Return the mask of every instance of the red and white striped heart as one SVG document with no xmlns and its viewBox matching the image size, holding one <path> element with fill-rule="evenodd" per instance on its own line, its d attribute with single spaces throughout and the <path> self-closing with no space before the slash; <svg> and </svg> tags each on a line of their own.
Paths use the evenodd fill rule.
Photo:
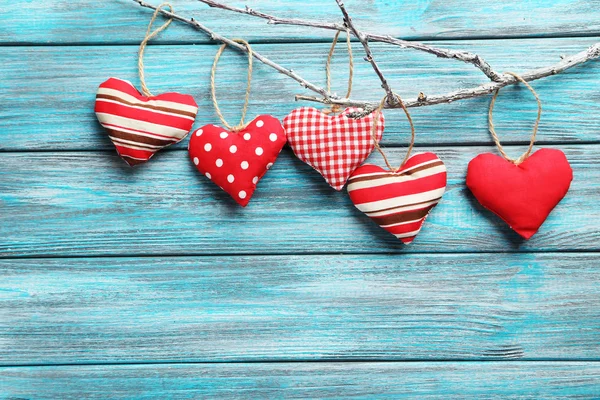
<svg viewBox="0 0 600 400">
<path fill-rule="evenodd" d="M 362 164 L 374 149 L 374 142 L 371 132 L 375 116 L 374 112 L 360 119 L 354 119 L 346 116 L 350 113 L 361 110 L 357 108 L 348 108 L 338 115 L 327 115 L 315 108 L 309 107 L 302 107 L 292 111 L 289 115 L 285 117 L 283 122 L 288 142 L 297 157 L 318 171 L 335 190 L 341 190 L 354 170 Z M 384 129 L 384 120 L 383 113 L 380 113 L 376 129 L 376 139 L 380 142 Z"/>
<path fill-rule="evenodd" d="M 428 152 L 416 154 L 409 158 L 403 167 L 397 172 L 388 171 L 371 164 L 365 164 L 357 169 L 349 179 L 347 190 L 352 201 L 357 208 L 371 218 L 376 223 L 406 244 L 411 243 L 419 232 L 426 218 L 432 209 L 437 205 L 445 191 L 446 183 L 446 168 L 444 164 L 435 154 Z"/>
<path fill-rule="evenodd" d="M 146 162 L 158 151 L 185 138 L 191 129 L 197 113 L 198 107 L 192 96 L 178 93 L 166 93 L 149 97 L 142 95 L 130 82 L 115 78 L 111 78 L 101 84 L 96 95 L 95 111 L 100 124 L 105 128 L 119 155 L 131 166 Z"/>
</svg>

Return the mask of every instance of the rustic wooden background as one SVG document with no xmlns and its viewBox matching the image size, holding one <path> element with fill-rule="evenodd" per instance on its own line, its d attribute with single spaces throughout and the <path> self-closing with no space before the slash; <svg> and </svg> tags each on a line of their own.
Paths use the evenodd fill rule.
<svg viewBox="0 0 600 400">
<path fill-rule="evenodd" d="M 285 149 L 245 210 L 194 170 L 186 155 L 187 140 L 157 155 L 149 164 L 131 170 L 120 160 L 92 112 L 97 85 L 112 75 L 138 83 L 136 71 L 137 48 L 152 13 L 128 0 L 12 0 L 0 10 L 0 396 L 4 398 L 166 397 L 261 398 L 267 397 L 394 398 L 410 395 L 421 398 L 501 398 L 600 397 L 600 78 L 600 63 L 595 61 L 533 84 L 545 103 L 538 145 L 563 149 L 572 165 L 575 177 L 569 193 L 532 240 L 525 242 L 475 201 L 464 185 L 467 162 L 481 152 L 494 151 L 487 128 L 488 97 L 414 110 L 418 147 L 435 151 L 449 166 L 449 189 L 412 246 L 406 248 L 355 209 L 344 192 L 333 192 L 320 176 Z M 600 40 L 600 0 L 369 0 L 348 0 L 346 4 L 360 28 L 480 53 L 498 70 L 520 71 L 551 64 Z M 212 9 L 192 0 L 172 0 L 175 9 L 228 36 L 247 38 L 257 50 L 323 85 L 326 53 L 333 34 L 312 29 L 267 25 L 265 21 Z M 197 31 L 176 22 L 146 49 L 147 82 L 153 92 L 180 91 L 194 95 L 200 105 L 196 126 L 217 121 L 209 100 L 208 72 L 217 47 Z M 444 92 L 481 83 L 485 77 L 472 66 L 386 45 L 373 44 L 373 51 L 395 90 L 405 96 Z M 495 111 L 498 129 L 511 155 L 520 154 L 528 139 L 537 108 L 527 89 L 505 88 Z M 297 105 L 293 95 L 305 92 L 294 81 L 256 63 L 250 114 L 270 113 L 282 118 Z M 229 1 L 279 15 L 340 21 L 340 14 L 334 1 L 313 0 Z M 236 118 L 243 94 L 246 58 L 229 51 L 220 61 L 219 98 L 229 118 Z M 400 160 L 408 139 L 408 126 L 399 112 L 388 112 L 384 143 L 394 159 Z M 369 65 L 357 56 L 354 94 L 357 98 L 379 100 L 383 93 Z M 345 91 L 346 60 L 340 47 L 334 62 L 336 91 Z"/>
</svg>

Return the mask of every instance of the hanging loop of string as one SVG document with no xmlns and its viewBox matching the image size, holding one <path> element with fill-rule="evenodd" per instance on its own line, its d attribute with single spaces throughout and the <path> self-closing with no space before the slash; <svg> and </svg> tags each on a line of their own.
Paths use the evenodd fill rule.
<svg viewBox="0 0 600 400">
<path fill-rule="evenodd" d="M 170 25 L 174 18 L 169 18 L 164 24 L 152 32 L 151 31 L 153 25 L 158 15 L 164 7 L 169 7 L 169 12 L 173 13 L 173 8 L 170 3 L 161 3 L 156 9 L 151 19 L 146 32 L 145 37 L 141 43 L 139 48 L 138 55 L 138 69 L 139 77 L 143 94 L 147 96 L 152 96 L 152 95 L 147 86 L 145 80 L 143 57 L 146 46 L 149 41 L 163 31 Z"/>
<path fill-rule="evenodd" d="M 216 112 L 223 125 L 231 131 L 236 132 L 242 130 L 247 126 L 244 123 L 248 107 L 251 88 L 251 83 L 253 67 L 253 53 L 251 47 L 248 42 L 242 39 L 232 39 L 234 42 L 242 44 L 246 47 L 248 55 L 248 61 L 247 84 L 244 103 L 240 122 L 237 126 L 232 126 L 228 124 L 220 110 L 216 97 L 216 93 L 215 76 L 218 62 L 224 50 L 227 46 L 227 44 L 223 44 L 216 53 L 211 72 L 211 78 L 210 82 L 211 86 L 211 92 L 212 102 Z"/>
<path fill-rule="evenodd" d="M 388 99 L 387 93 L 380 102 L 378 107 L 374 115 L 374 119 L 371 131 L 375 149 L 381 154 L 386 165 L 391 172 L 398 172 L 410 157 L 415 141 L 416 134 L 413 121 L 408 109 L 399 95 L 395 93 L 394 94 L 395 99 L 403 110 L 409 122 L 411 130 L 411 139 L 404 159 L 399 167 L 395 168 L 392 166 L 377 139 L 376 133 L 379 117 Z"/>
<path fill-rule="evenodd" d="M 352 49 L 351 44 L 351 37 L 350 32 L 346 29 L 346 39 L 349 61 L 349 71 L 347 89 L 346 98 L 349 98 L 352 90 L 354 66 Z M 327 92 L 331 92 L 331 63 L 336 45 L 341 31 L 338 30 L 335 35 L 331 46 L 329 51 L 328 56 L 326 63 L 326 88 Z M 333 104 L 331 107 L 331 112 L 335 113 L 339 112 L 341 107 L 337 104 Z"/>
<path fill-rule="evenodd" d="M 519 158 L 515 159 L 510 158 L 504 150 L 497 135 L 493 122 L 493 109 L 500 90 L 496 89 L 491 101 L 488 114 L 489 130 L 498 149 L 502 156 L 508 161 L 518 165 L 527 159 L 531 153 L 535 142 L 541 117 L 542 109 L 541 101 L 538 95 L 528 82 L 527 82 L 520 76 L 512 72 L 506 72 L 506 74 L 511 75 L 526 86 L 534 96 L 537 102 L 538 110 L 536 119 L 528 148 Z"/>
</svg>

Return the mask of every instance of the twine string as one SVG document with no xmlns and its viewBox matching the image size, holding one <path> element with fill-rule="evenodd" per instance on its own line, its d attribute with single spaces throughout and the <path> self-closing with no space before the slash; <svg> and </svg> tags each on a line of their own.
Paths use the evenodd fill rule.
<svg viewBox="0 0 600 400">
<path fill-rule="evenodd" d="M 349 98 L 351 94 L 353 82 L 353 78 L 354 66 L 353 56 L 351 44 L 351 38 L 350 34 L 348 30 L 346 30 L 346 39 L 349 61 L 349 71 L 347 88 L 347 92 L 345 98 Z M 331 46 L 328 55 L 326 63 L 326 86 L 327 92 L 331 92 L 331 63 L 336 45 L 341 31 L 337 31 L 335 35 Z M 331 112 L 335 113 L 340 112 L 341 106 L 337 104 L 333 104 L 331 107 Z"/>
<path fill-rule="evenodd" d="M 535 142 L 541 117 L 542 109 L 541 101 L 538 95 L 528 82 L 525 81 L 522 77 L 515 73 L 511 72 L 506 72 L 506 74 L 511 75 L 526 86 L 534 96 L 537 102 L 538 110 L 536 119 L 528 148 L 521 156 L 516 159 L 510 158 L 503 148 L 497 135 L 493 121 L 493 109 L 500 90 L 496 89 L 491 101 L 488 114 L 489 130 L 498 149 L 502 156 L 508 161 L 518 165 L 527 159 L 531 153 Z"/>
<path fill-rule="evenodd" d="M 216 53 L 212 67 L 210 81 L 212 102 L 216 113 L 223 125 L 231 131 L 236 132 L 245 128 L 246 124 L 244 123 L 248 107 L 250 95 L 253 66 L 253 53 L 251 47 L 248 42 L 242 39 L 232 39 L 234 42 L 242 44 L 246 47 L 248 55 L 247 88 L 246 89 L 245 98 L 239 125 L 233 126 L 229 125 L 225 119 L 218 105 L 216 97 L 216 93 L 215 76 L 218 62 L 224 50 L 227 46 L 227 44 L 223 44 Z"/>
<path fill-rule="evenodd" d="M 141 43 L 139 48 L 138 55 L 138 69 L 139 77 L 143 94 L 147 96 L 152 96 L 152 95 L 147 86 L 145 80 L 143 57 L 146 46 L 149 41 L 163 31 L 170 25 L 174 18 L 169 18 L 164 24 L 152 32 L 151 31 L 153 25 L 158 15 L 164 7 L 168 7 L 170 12 L 173 13 L 173 8 L 170 3 L 165 2 L 159 5 L 156 9 L 151 19 L 146 32 L 145 37 Z"/>
<path fill-rule="evenodd" d="M 391 172 L 398 172 L 409 159 L 415 142 L 416 133 L 413 121 L 408 109 L 399 95 L 395 93 L 394 94 L 395 99 L 403 110 L 409 122 L 411 130 L 411 137 L 407 152 L 402 162 L 398 168 L 394 168 L 389 161 L 382 147 L 380 145 L 376 133 L 379 117 L 388 99 L 387 93 L 380 102 L 378 107 L 375 112 L 374 119 L 371 131 L 375 149 L 381 154 L 386 165 Z"/>
</svg>

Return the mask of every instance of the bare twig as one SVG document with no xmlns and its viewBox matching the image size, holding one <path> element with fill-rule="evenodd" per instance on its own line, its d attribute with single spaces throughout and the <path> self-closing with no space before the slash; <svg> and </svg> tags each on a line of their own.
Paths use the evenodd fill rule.
<svg viewBox="0 0 600 400">
<path fill-rule="evenodd" d="M 501 74 L 492 69 L 491 65 L 480 56 L 471 52 L 461 51 L 455 51 L 447 49 L 434 47 L 418 42 L 411 42 L 399 39 L 393 37 L 373 34 L 366 34 L 366 36 L 369 40 L 386 43 L 402 47 L 416 49 L 436 56 L 440 58 L 453 59 L 474 65 L 476 67 L 491 80 L 497 82 L 501 81 L 503 79 Z"/>
<path fill-rule="evenodd" d="M 387 95 L 387 99 L 386 103 L 391 104 L 397 103 L 396 98 L 383 73 L 378 66 L 374 58 L 371 50 L 368 44 L 368 41 L 365 37 L 355 26 L 342 1 L 343 0 L 335 0 L 343 14 L 346 27 L 352 31 L 354 35 L 362 44 L 366 54 L 366 59 L 371 65 L 373 69 L 380 79 L 382 88 L 384 89 Z"/>
<path fill-rule="evenodd" d="M 398 46 L 402 48 L 408 48 L 417 50 L 432 54 L 440 58 L 453 59 L 474 65 L 493 81 L 500 81 L 504 78 L 493 69 L 483 58 L 476 54 L 464 51 L 458 51 L 427 45 L 423 43 L 398 39 L 388 35 L 380 35 L 362 31 L 363 36 L 369 41 L 382 42 Z M 291 18 L 282 18 L 264 13 L 248 7 L 242 8 L 227 5 L 214 0 L 197 0 L 212 7 L 265 19 L 267 20 L 268 24 L 274 24 L 304 26 L 332 30 L 346 31 L 346 27 L 340 24 L 306 20 Z"/>
<path fill-rule="evenodd" d="M 492 82 L 468 89 L 463 89 L 441 95 L 429 95 L 427 96 L 422 93 L 415 99 L 404 100 L 406 107 L 416 107 L 427 106 L 445 103 L 450 103 L 459 100 L 483 96 L 503 87 L 514 84 L 518 82 L 515 78 L 505 73 L 500 82 Z M 562 58 L 561 61 L 554 65 L 528 71 L 524 73 L 520 74 L 524 80 L 531 81 L 558 74 L 568 69 L 600 57 L 600 42 L 581 52 L 571 56 Z M 368 110 L 373 110 L 378 106 L 378 102 L 357 101 L 348 99 L 333 99 L 329 100 L 308 96 L 296 96 L 296 100 L 304 100 L 318 102 L 326 104 L 337 104 L 343 106 L 351 106 L 358 107 Z M 400 105 L 388 105 L 384 108 L 398 108 Z"/>
<path fill-rule="evenodd" d="M 346 29 L 344 25 L 340 24 L 330 24 L 292 18 L 282 18 L 270 15 L 251 8 L 247 6 L 244 8 L 240 8 L 232 6 L 213 0 L 197 0 L 211 7 L 217 8 L 221 9 L 249 15 L 261 18 L 268 20 L 268 24 L 294 25 L 311 27 L 335 30 L 345 31 Z"/>
<path fill-rule="evenodd" d="M 283 67 L 257 52 L 253 50 L 252 52 L 254 57 L 261 62 L 273 68 L 279 72 L 297 81 L 302 86 L 322 95 L 326 99 L 338 99 L 339 97 L 332 94 L 322 88 L 311 83 L 303 78 L 292 70 Z M 161 9 L 160 12 L 164 15 L 190 25 L 203 32 L 209 36 L 212 40 L 224 43 L 241 51 L 247 53 L 247 48 L 243 45 L 242 45 L 216 33 L 192 18 L 190 19 L 185 18 L 177 14 Z M 158 8 L 142 0 L 132 0 L 141 6 L 144 7 L 156 10 Z"/>
</svg>

